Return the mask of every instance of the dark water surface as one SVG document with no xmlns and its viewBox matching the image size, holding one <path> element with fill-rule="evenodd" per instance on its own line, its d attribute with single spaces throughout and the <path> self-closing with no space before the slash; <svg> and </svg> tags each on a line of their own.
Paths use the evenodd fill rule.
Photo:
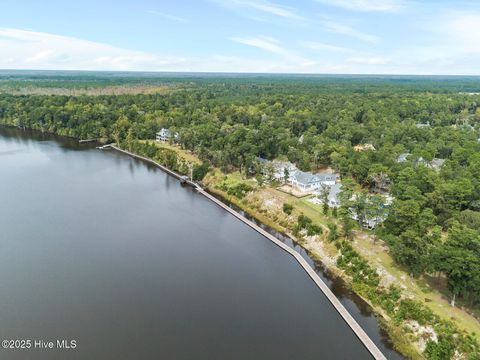
<svg viewBox="0 0 480 360">
<path fill-rule="evenodd" d="M 256 232 L 208 200 L 156 168 L 112 151 L 102 151 L 68 140 L 0 128 L 0 339 L 22 339 L 53 341 L 59 339 L 76 340 L 77 348 L 68 350 L 52 349 L 0 350 L 1 359 L 258 359 L 371 359 L 370 355 L 313 282 L 293 259 Z M 388 346 L 371 314 L 357 305 L 355 298 L 342 294 L 341 300 L 390 359 L 400 358 Z"/>
</svg>

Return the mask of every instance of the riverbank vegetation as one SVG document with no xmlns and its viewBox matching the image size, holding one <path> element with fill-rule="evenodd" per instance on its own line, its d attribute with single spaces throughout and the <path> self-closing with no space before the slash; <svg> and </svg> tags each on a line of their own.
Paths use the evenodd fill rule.
<svg viewBox="0 0 480 360">
<path fill-rule="evenodd" d="M 472 78 L 330 78 L 245 76 L 237 78 L 229 77 L 156 79 L 155 85 L 175 85 L 173 90 L 156 93 L 107 95 L 15 95 L 6 91 L 0 95 L 0 123 L 85 139 L 96 138 L 117 142 L 127 149 L 149 157 L 174 170 L 200 181 L 269 225 L 291 234 L 306 248 L 321 255 L 326 266 L 335 267 L 351 282 L 353 289 L 372 304 L 387 320 L 391 333 L 400 332 L 427 359 L 475 359 L 479 357 L 478 335 L 480 296 L 480 110 L 479 80 Z M 331 209 L 279 191 L 256 171 L 256 156 L 268 159 L 284 158 L 307 172 L 329 167 L 340 173 L 343 182 L 366 194 L 387 190 L 394 198 L 384 223 L 372 232 L 360 229 L 345 213 L 348 209 Z M 178 143 L 160 146 L 151 140 L 163 126 L 179 134 Z M 18 88 L 22 81 L 35 82 L 17 78 L 2 82 Z M 404 346 L 401 350 L 413 357 L 414 351 Z"/>
</svg>

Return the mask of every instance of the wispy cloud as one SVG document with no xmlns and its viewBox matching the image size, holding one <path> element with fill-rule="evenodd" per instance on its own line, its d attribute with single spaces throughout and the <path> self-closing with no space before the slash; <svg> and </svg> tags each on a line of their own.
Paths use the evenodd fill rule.
<svg viewBox="0 0 480 360">
<path fill-rule="evenodd" d="M 378 36 L 362 32 L 342 23 L 331 21 L 324 21 L 323 24 L 325 29 L 329 32 L 348 36 L 353 37 L 366 42 L 375 43 L 379 41 L 379 37 Z"/>
<path fill-rule="evenodd" d="M 116 47 L 106 44 L 65 36 L 20 29 L 0 28 L 0 69 L 32 69 L 55 70 L 104 70 L 127 71 L 187 71 L 238 72 L 283 72 L 294 73 L 314 71 L 313 63 L 282 48 L 275 39 L 266 37 L 257 41 L 244 39 L 244 43 L 255 46 L 280 55 L 280 59 L 274 60 L 270 59 L 237 57 L 220 54 L 215 54 L 199 57 L 166 56 Z"/>
<path fill-rule="evenodd" d="M 70 69 L 83 70 L 159 70 L 179 67 L 185 63 L 185 59 L 178 57 L 159 56 L 148 53 L 120 48 L 105 44 L 64 36 L 27 30 L 0 28 L 0 68 L 35 69 L 59 69 L 66 70 Z"/>
<path fill-rule="evenodd" d="M 167 13 L 161 12 L 154 10 L 147 10 L 146 12 L 150 14 L 152 14 L 165 19 L 180 22 L 187 22 L 187 19 L 173 15 Z"/>
<path fill-rule="evenodd" d="M 281 46 L 278 40 L 270 37 L 254 37 L 252 38 L 231 38 L 231 40 L 239 43 L 260 49 L 280 56 L 289 61 L 303 65 L 313 65 L 315 62 L 298 55 L 295 53 Z"/>
<path fill-rule="evenodd" d="M 302 41 L 298 44 L 306 49 L 313 50 L 324 50 L 337 52 L 350 53 L 355 53 L 356 51 L 355 50 L 344 47 L 328 44 L 315 41 Z"/>
<path fill-rule="evenodd" d="M 367 12 L 371 11 L 390 12 L 394 12 L 398 11 L 403 8 L 406 4 L 404 0 L 315 0 L 318 2 L 328 5 L 333 6 L 340 7 L 347 10 Z"/>
<path fill-rule="evenodd" d="M 251 10 L 255 10 L 262 13 L 286 19 L 292 20 L 303 21 L 307 20 L 306 18 L 298 14 L 298 12 L 295 8 L 278 4 L 264 0 L 214 0 L 212 1 L 226 7 L 233 8 Z M 251 14 L 248 16 L 253 19 L 259 17 L 251 16 Z"/>
</svg>

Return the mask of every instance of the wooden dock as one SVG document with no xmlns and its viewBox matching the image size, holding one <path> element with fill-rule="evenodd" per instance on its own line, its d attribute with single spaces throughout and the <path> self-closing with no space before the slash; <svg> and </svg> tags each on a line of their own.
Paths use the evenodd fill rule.
<svg viewBox="0 0 480 360">
<path fill-rule="evenodd" d="M 187 179 L 185 182 L 192 186 L 201 194 L 216 204 L 259 233 L 279 247 L 294 258 L 328 299 L 332 305 L 370 353 L 375 360 L 387 360 L 387 359 L 347 310 L 314 270 L 300 254 L 260 227 L 206 191 L 198 184 Z M 153 164 L 181 181 L 185 178 L 151 159 L 121 149 L 113 145 L 109 145 L 102 147 L 105 149 L 111 148 L 135 158 L 137 158 Z"/>
</svg>

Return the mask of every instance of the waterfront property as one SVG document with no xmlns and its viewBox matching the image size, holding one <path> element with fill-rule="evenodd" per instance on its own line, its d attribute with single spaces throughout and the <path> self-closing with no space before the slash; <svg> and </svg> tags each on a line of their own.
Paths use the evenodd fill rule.
<svg viewBox="0 0 480 360">
<path fill-rule="evenodd" d="M 281 182 L 285 182 L 293 187 L 297 190 L 303 193 L 310 193 L 319 189 L 323 185 L 332 186 L 337 183 L 338 176 L 336 173 L 330 172 L 323 172 L 319 173 L 305 172 L 298 169 L 295 164 L 287 161 L 282 161 L 276 160 L 270 161 L 257 156 L 257 162 L 261 168 L 260 172 L 267 176 L 271 173 L 272 178 Z"/>
<path fill-rule="evenodd" d="M 380 196 L 382 200 L 380 204 L 373 205 L 372 198 L 367 197 L 366 202 L 369 206 L 365 206 L 361 214 L 358 213 L 352 208 L 349 209 L 351 218 L 359 222 L 361 217 L 362 227 L 372 230 L 376 228 L 379 224 L 384 222 L 387 218 L 388 214 L 388 207 L 393 203 L 393 197 L 388 194 L 383 195 L 375 195 Z M 357 198 L 357 194 L 354 194 L 350 200 L 354 200 Z"/>
<path fill-rule="evenodd" d="M 156 139 L 157 141 L 166 142 L 168 141 L 170 137 L 170 133 L 168 129 L 164 128 L 163 128 L 158 132 L 156 134 Z"/>
<path fill-rule="evenodd" d="M 156 133 L 156 140 L 162 142 L 168 142 L 170 139 L 171 135 L 170 130 L 166 128 L 162 128 L 159 132 Z M 179 139 L 179 135 L 176 131 L 173 135 L 173 137 L 175 141 Z"/>
<path fill-rule="evenodd" d="M 298 170 L 292 174 L 290 181 L 291 185 L 303 192 L 310 192 L 315 190 L 319 188 L 321 184 L 319 177 L 311 173 Z"/>
<path fill-rule="evenodd" d="M 275 160 L 271 162 L 273 169 L 273 176 L 276 180 L 283 181 L 284 181 L 286 177 L 287 182 L 291 182 L 292 177 L 295 172 L 298 171 L 296 165 L 290 162 L 286 161 L 281 161 Z"/>
<path fill-rule="evenodd" d="M 339 177 L 338 174 L 330 172 L 321 172 L 314 175 L 316 175 L 319 179 L 320 183 L 320 187 L 322 185 L 332 186 L 336 184 Z"/>
</svg>

